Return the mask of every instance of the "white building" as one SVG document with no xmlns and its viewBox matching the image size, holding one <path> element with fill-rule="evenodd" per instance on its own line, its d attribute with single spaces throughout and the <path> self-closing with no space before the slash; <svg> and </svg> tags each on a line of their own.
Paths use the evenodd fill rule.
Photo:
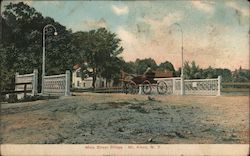
<svg viewBox="0 0 250 156">
<path fill-rule="evenodd" d="M 88 88 L 92 88 L 92 86 L 93 78 L 88 75 L 83 76 L 86 78 L 82 78 L 81 68 L 78 66 L 74 66 L 75 70 L 72 73 L 72 87 L 75 88 L 80 88 L 84 89 Z M 109 82 L 106 82 L 106 79 L 101 77 L 97 77 L 96 80 L 95 84 L 95 88 L 103 88 L 112 87 L 113 85 L 113 81 Z M 90 68 L 89 71 L 91 72 Z"/>
</svg>

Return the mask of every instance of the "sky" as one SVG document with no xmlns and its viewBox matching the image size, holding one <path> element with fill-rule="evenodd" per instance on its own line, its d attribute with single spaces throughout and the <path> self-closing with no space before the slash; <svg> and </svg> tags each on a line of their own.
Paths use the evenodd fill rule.
<svg viewBox="0 0 250 156">
<path fill-rule="evenodd" d="M 184 61 L 195 61 L 200 67 L 204 68 L 209 67 L 235 69 L 241 67 L 249 70 L 249 2 L 246 0 L 231 0 L 207 1 L 205 0 L 201 1 L 197 0 L 193 1 L 189 0 L 168 0 L 164 1 L 22 1 L 34 8 L 44 16 L 48 16 L 53 18 L 74 32 L 79 31 L 86 31 L 99 28 L 104 27 L 113 32 L 122 40 L 121 45 L 124 49 L 121 55 L 126 61 L 133 61 L 139 58 L 153 58 L 158 64 L 167 60 L 173 63 L 176 69 L 181 66 L 181 56 L 182 34 L 183 33 Z M 2 1 L 2 11 L 4 10 L 4 6 L 12 1 Z"/>
</svg>

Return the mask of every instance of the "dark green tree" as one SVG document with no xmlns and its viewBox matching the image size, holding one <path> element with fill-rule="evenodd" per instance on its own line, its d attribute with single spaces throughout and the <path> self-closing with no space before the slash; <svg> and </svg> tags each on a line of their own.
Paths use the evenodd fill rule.
<svg viewBox="0 0 250 156">
<path fill-rule="evenodd" d="M 143 60 L 138 59 L 137 58 L 135 62 L 136 66 L 136 70 L 137 74 L 143 74 L 147 69 L 148 68 L 152 68 L 150 69 L 155 70 L 157 69 L 157 65 L 154 59 L 150 58 L 145 58 L 147 59 L 141 59 Z"/>
<path fill-rule="evenodd" d="M 160 70 L 165 71 L 163 70 L 168 70 L 174 72 L 175 72 L 175 71 L 174 67 L 172 63 L 168 61 L 164 61 L 166 62 L 161 63 L 158 68 Z"/>
<path fill-rule="evenodd" d="M 137 71 L 135 62 L 131 61 L 127 62 L 126 63 L 123 59 L 122 64 L 122 69 L 123 71 L 131 74 L 135 74 L 136 72 Z"/>
<path fill-rule="evenodd" d="M 193 61 L 192 60 L 191 65 L 188 61 L 184 63 L 183 74 L 184 78 L 187 79 L 198 79 L 202 77 L 202 70 L 198 67 L 200 66 L 196 65 L 195 61 Z"/>
<path fill-rule="evenodd" d="M 96 30 L 92 30 L 88 32 L 78 32 L 74 34 L 75 38 L 73 44 L 74 42 L 78 48 L 78 45 L 81 53 L 80 56 L 82 56 L 82 62 L 86 61 L 91 69 L 91 76 L 93 77 L 93 81 L 92 85 L 94 89 L 97 76 L 101 76 L 109 80 L 110 80 L 116 77 L 118 77 L 121 67 L 121 61 L 118 55 L 122 53 L 123 49 L 120 45 L 120 40 L 115 33 L 111 33 L 111 32 L 104 28 L 100 28 Z"/>
<path fill-rule="evenodd" d="M 78 50 L 73 46 L 72 41 L 72 32 L 65 27 L 60 24 L 53 19 L 49 17 L 43 17 L 41 13 L 38 12 L 33 8 L 22 2 L 18 3 L 10 3 L 4 7 L 5 9 L 2 14 L 2 36 L 3 36 L 0 48 L 2 49 L 3 53 L 0 57 L 5 57 L 8 59 L 3 63 L 1 65 L 1 70 L 8 69 L 8 71 L 18 72 L 21 74 L 27 73 L 31 73 L 36 67 L 41 74 L 42 60 L 42 35 L 43 27 L 48 24 L 51 24 L 55 26 L 58 32 L 58 36 L 53 36 L 51 31 L 46 32 L 46 73 L 47 75 L 63 73 L 68 69 L 71 69 L 72 65 L 73 64 L 78 61 Z"/>
<path fill-rule="evenodd" d="M 233 75 L 233 81 L 238 82 L 249 82 L 250 80 L 250 70 L 242 69 L 242 67 L 238 68 L 240 69 L 237 69 L 234 71 L 232 77 Z"/>
</svg>

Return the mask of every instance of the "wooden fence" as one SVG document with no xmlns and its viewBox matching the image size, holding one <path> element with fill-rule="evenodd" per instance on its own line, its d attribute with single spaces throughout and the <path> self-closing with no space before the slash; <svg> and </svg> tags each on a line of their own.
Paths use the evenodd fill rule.
<svg viewBox="0 0 250 156">
<path fill-rule="evenodd" d="M 20 91 L 18 94 L 18 99 L 20 99 L 27 95 L 29 95 L 33 96 L 37 95 L 38 91 L 38 70 L 36 69 L 32 72 L 34 73 L 29 74 L 19 75 L 19 73 L 16 73 L 15 76 L 15 91 Z M 20 92 L 24 91 L 25 90 L 31 90 L 31 92 L 27 94 L 25 92 L 21 93 Z"/>
<path fill-rule="evenodd" d="M 232 92 L 231 93 L 235 92 L 235 93 L 239 92 L 237 93 L 244 93 L 248 94 L 247 93 L 249 94 L 250 90 L 250 82 L 226 82 L 222 83 L 222 92 L 228 93 Z"/>
</svg>

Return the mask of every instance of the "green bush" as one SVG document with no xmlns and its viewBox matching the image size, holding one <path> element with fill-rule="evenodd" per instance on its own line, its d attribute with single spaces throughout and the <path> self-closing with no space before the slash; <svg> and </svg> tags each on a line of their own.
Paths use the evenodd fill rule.
<svg viewBox="0 0 250 156">
<path fill-rule="evenodd" d="M 9 99 L 8 97 L 6 101 L 9 103 L 14 103 L 18 102 L 17 95 L 18 94 L 9 94 Z"/>
</svg>

